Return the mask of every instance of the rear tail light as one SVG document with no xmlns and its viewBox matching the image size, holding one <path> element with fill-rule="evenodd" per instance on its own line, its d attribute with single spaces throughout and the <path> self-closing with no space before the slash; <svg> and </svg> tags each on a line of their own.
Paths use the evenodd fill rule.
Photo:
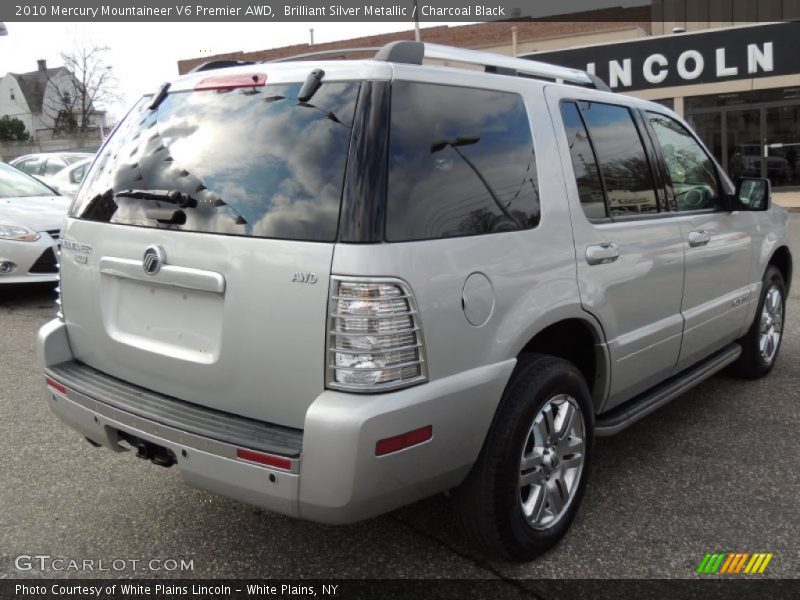
<svg viewBox="0 0 800 600">
<path fill-rule="evenodd" d="M 55 302 L 58 308 L 57 311 L 56 316 L 59 320 L 64 321 L 64 317 L 62 305 L 60 285 L 60 280 L 58 285 L 55 289 L 57 296 Z"/>
<path fill-rule="evenodd" d="M 403 281 L 392 279 L 362 279 L 333 277 L 330 286 L 327 383 L 330 388 L 365 392 L 395 389 L 427 381 L 425 353 L 418 311 L 412 292 Z"/>
</svg>

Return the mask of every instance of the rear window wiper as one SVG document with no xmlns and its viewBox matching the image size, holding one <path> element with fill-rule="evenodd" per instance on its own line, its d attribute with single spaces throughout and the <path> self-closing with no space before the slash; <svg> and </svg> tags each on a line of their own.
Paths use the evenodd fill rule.
<svg viewBox="0 0 800 600">
<path fill-rule="evenodd" d="M 128 189 L 119 191 L 115 194 L 115 198 L 123 197 L 146 200 L 151 200 L 174 204 L 181 209 L 197 207 L 198 202 L 195 198 L 178 190 L 150 190 Z M 234 212 L 237 216 L 234 222 L 238 225 L 245 225 L 248 223 L 241 214 L 221 199 L 217 199 L 213 204 L 216 209 L 225 206 Z M 163 218 L 153 217 L 161 222 Z"/>
<path fill-rule="evenodd" d="M 192 208 L 197 206 L 197 200 L 191 196 L 178 190 L 146 190 L 128 189 L 120 191 L 115 194 L 115 198 L 123 197 L 146 200 L 152 200 L 161 201 L 177 205 L 181 208 Z"/>
</svg>

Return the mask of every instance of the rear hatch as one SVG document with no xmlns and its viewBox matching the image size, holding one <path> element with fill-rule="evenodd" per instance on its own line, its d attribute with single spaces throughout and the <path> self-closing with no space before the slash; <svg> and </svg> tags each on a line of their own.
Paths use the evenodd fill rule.
<svg viewBox="0 0 800 600">
<path fill-rule="evenodd" d="M 72 350 L 79 361 L 131 383 L 207 407 L 291 427 L 302 427 L 306 410 L 323 389 L 328 286 L 353 118 L 360 85 L 357 81 L 324 82 L 309 100 L 298 100 L 303 81 L 265 84 L 265 73 L 256 67 L 253 72 L 195 77 L 192 87 L 143 99 L 131 111 L 102 150 L 85 179 L 66 224 L 62 262 L 62 305 Z"/>
</svg>

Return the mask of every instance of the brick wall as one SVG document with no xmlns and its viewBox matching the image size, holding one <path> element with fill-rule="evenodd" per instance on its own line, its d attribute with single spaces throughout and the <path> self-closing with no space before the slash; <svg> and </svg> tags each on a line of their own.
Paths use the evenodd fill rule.
<svg viewBox="0 0 800 600">
<path fill-rule="evenodd" d="M 559 21 L 551 20 L 484 23 L 453 27 L 441 26 L 422 29 L 423 41 L 473 49 L 493 47 L 505 44 L 511 45 L 511 27 L 517 26 L 519 43 L 545 39 L 562 38 L 582 34 L 616 30 L 638 26 L 649 33 L 651 29 L 650 7 L 616 8 L 581 13 L 581 21 Z M 399 32 L 313 45 L 303 44 L 250 52 L 237 52 L 179 60 L 178 65 L 179 74 L 183 74 L 200 64 L 213 60 L 236 60 L 267 61 L 312 52 L 353 48 L 379 47 L 396 40 L 414 40 L 414 30 Z M 343 52 L 341 57 L 348 57 L 347 53 Z"/>
</svg>

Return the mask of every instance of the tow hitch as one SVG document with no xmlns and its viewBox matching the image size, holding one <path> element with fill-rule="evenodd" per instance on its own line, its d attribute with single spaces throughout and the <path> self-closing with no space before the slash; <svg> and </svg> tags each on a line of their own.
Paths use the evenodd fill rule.
<svg viewBox="0 0 800 600">
<path fill-rule="evenodd" d="M 163 467 L 168 468 L 177 463 L 176 455 L 169 449 L 147 441 L 124 432 L 120 431 L 119 434 L 120 438 L 128 443 L 137 451 L 136 456 L 139 458 L 149 460 L 154 464 Z"/>
</svg>

